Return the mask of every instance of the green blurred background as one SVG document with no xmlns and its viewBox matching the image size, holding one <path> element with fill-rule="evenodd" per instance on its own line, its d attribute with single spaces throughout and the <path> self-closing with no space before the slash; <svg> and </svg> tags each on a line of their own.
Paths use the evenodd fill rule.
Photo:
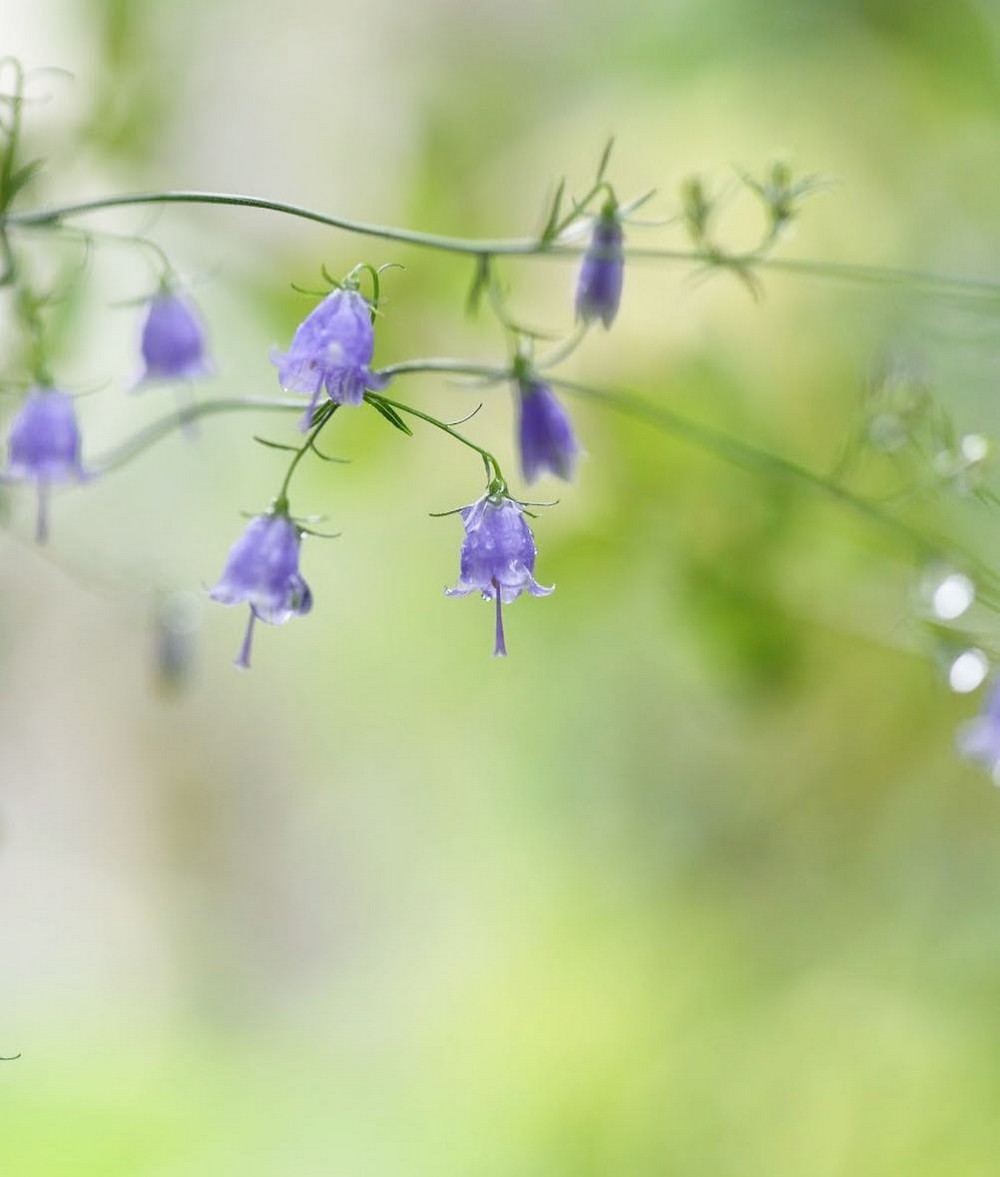
<svg viewBox="0 0 1000 1177">
<path fill-rule="evenodd" d="M 457 574 L 458 521 L 428 518 L 479 494 L 478 463 L 435 433 L 403 438 L 370 413 L 338 416 L 325 446 L 353 464 L 306 469 L 295 509 L 326 512 L 343 539 L 305 546 L 313 615 L 259 634 L 253 673 L 232 671 L 243 615 L 200 603 L 242 521 L 273 494 L 283 461 L 248 435 L 294 436 L 291 422 L 243 417 L 206 421 L 195 444 L 176 436 L 109 479 L 57 501 L 51 551 L 31 548 L 29 494 L 13 494 L 0 563 L 1 1052 L 24 1055 L 0 1066 L 0 1171 L 13 1177 L 586 1177 L 996 1174 L 1000 1140 L 1000 815 L 989 781 L 955 761 L 952 730 L 976 705 L 950 696 L 912 621 L 913 566 L 885 534 L 802 489 L 737 470 L 664 436 L 581 404 L 575 412 L 588 454 L 575 486 L 541 485 L 561 505 L 537 519 L 538 577 L 558 592 L 508 610 L 508 660 L 492 661 L 489 607 L 442 596 Z M 778 155 L 840 181 L 810 203 L 785 255 L 995 275 L 1000 205 L 1000 11 L 992 0 L 620 0 L 188 2 L 2 0 L 0 50 L 75 74 L 46 81 L 28 117 L 29 147 L 49 158 L 35 201 L 150 187 L 242 190 L 365 219 L 465 235 L 530 233 L 559 174 L 584 187 L 607 134 L 619 136 L 612 176 L 626 194 L 659 185 L 658 214 L 674 213 L 679 181 L 701 171 L 719 188 Z M 630 268 L 620 322 L 572 357 L 576 378 L 626 388 L 819 470 L 831 468 L 854 424 L 871 364 L 888 349 L 907 349 L 962 429 L 996 432 L 997 337 L 991 317 L 889 291 L 770 274 L 758 304 L 731 278 L 643 264 Z M 153 234 L 189 281 L 210 326 L 218 373 L 197 395 L 276 394 L 268 347 L 285 342 L 311 303 L 290 289 L 360 261 L 395 262 L 375 358 L 502 355 L 498 331 L 461 314 L 470 265 L 253 211 L 175 209 L 101 216 L 92 225 Z M 79 392 L 88 450 L 96 453 L 171 407 L 169 390 L 130 399 L 140 310 L 113 304 L 149 293 L 152 273 L 140 253 L 108 246 L 94 257 L 82 299 L 58 329 L 57 377 Z M 570 329 L 572 266 L 527 260 L 504 269 L 519 314 L 560 332 Z M 187 589 L 200 622 L 189 676 L 171 692 L 157 682 L 154 616 L 165 596 Z M 422 376 L 394 390 L 447 417 L 473 408 L 477 394 Z M 499 388 L 468 431 L 511 454 L 511 398 Z M 966 505 L 944 518 L 989 558 L 997 530 L 991 513 Z M 726 237 L 747 245 L 759 227 L 752 201 L 731 200 Z M 38 234 L 20 239 L 41 267 L 75 252 Z M 684 244 L 677 231 L 634 232 L 633 241 Z"/>
</svg>

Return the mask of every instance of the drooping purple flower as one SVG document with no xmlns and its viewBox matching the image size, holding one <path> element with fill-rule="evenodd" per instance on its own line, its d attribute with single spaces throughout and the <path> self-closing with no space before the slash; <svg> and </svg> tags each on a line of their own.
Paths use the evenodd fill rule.
<svg viewBox="0 0 1000 1177">
<path fill-rule="evenodd" d="M 309 613 L 313 603 L 311 591 L 299 571 L 300 531 L 286 514 L 259 515 L 250 521 L 243 533 L 230 550 L 222 576 L 210 592 L 212 599 L 225 605 L 249 604 L 250 614 L 244 640 L 234 664 L 249 670 L 253 632 L 256 620 L 276 625 L 283 624 L 293 616 Z"/>
<path fill-rule="evenodd" d="M 356 289 L 335 289 L 306 317 L 297 329 L 287 353 L 272 352 L 271 360 L 278 368 L 280 384 L 285 391 L 306 394 L 312 399 L 301 424 L 303 429 L 308 427 L 324 386 L 333 403 L 349 405 L 361 405 L 366 390 L 379 390 L 386 387 L 388 380 L 370 368 L 374 350 L 374 337 L 370 305 Z"/>
<path fill-rule="evenodd" d="M 533 482 L 546 469 L 566 481 L 572 478 L 577 457 L 580 449 L 569 414 L 547 385 L 537 380 L 525 379 L 518 382 L 519 421 L 518 432 L 522 471 L 527 482 Z"/>
<path fill-rule="evenodd" d="M 186 380 L 208 375 L 211 371 L 211 365 L 206 355 L 206 342 L 204 328 L 196 311 L 188 300 L 169 290 L 163 290 L 150 300 L 141 334 L 141 353 L 145 368 L 136 387 L 155 381 Z"/>
<path fill-rule="evenodd" d="M 445 592 L 450 596 L 466 596 L 475 591 L 482 592 L 483 599 L 495 601 L 496 626 L 494 656 L 507 656 L 501 605 L 512 603 L 524 590 L 535 596 L 548 596 L 555 588 L 538 585 L 533 575 L 537 551 L 532 533 L 525 520 L 521 506 L 506 496 L 488 494 L 459 511 L 465 530 L 460 559 L 460 577 L 457 585 Z"/>
<path fill-rule="evenodd" d="M 978 717 L 966 724 L 959 730 L 956 742 L 961 755 L 970 760 L 980 763 L 990 771 L 996 783 L 1000 784 L 1000 681 L 998 681 L 987 696 L 983 709 Z"/>
<path fill-rule="evenodd" d="M 84 480 L 88 477 L 81 460 L 81 437 L 76 417 L 73 399 L 67 394 L 52 388 L 37 387 L 31 390 L 13 421 L 8 440 L 8 461 L 4 478 L 8 481 L 32 481 L 36 484 L 38 499 L 36 538 L 39 543 L 45 542 L 48 536 L 48 492 L 52 484 Z"/>
<path fill-rule="evenodd" d="M 599 318 L 606 329 L 610 327 L 618 312 L 622 291 L 624 263 L 622 243 L 623 233 L 616 206 L 610 202 L 604 206 L 594 225 L 591 243 L 584 257 L 579 274 L 576 293 L 576 318 L 586 324 Z"/>
</svg>

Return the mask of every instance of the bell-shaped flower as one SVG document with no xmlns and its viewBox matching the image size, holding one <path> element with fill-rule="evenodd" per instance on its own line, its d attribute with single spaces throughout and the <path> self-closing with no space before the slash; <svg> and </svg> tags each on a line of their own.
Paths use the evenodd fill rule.
<svg viewBox="0 0 1000 1177">
<path fill-rule="evenodd" d="M 992 775 L 995 783 L 1000 784 L 1000 682 L 996 682 L 986 699 L 983 709 L 978 717 L 966 724 L 959 730 L 956 741 L 959 751 L 965 758 L 982 764 Z"/>
<path fill-rule="evenodd" d="M 299 571 L 301 532 L 286 514 L 271 514 L 254 517 L 230 550 L 222 576 L 210 592 L 212 599 L 225 605 L 248 604 L 250 613 L 244 639 L 234 664 L 249 670 L 254 626 L 258 619 L 269 624 L 281 625 L 293 616 L 307 614 L 312 608 L 312 593 Z"/>
<path fill-rule="evenodd" d="M 137 386 L 159 381 L 190 380 L 210 374 L 212 368 L 206 353 L 206 340 L 203 325 L 195 309 L 188 300 L 165 288 L 149 301 L 141 336 L 141 351 L 144 369 Z"/>
<path fill-rule="evenodd" d="M 519 409 L 518 436 L 522 470 L 526 481 L 532 483 L 546 469 L 564 480 L 571 480 L 580 449 L 569 414 L 547 385 L 537 380 L 523 379 L 517 384 Z"/>
<path fill-rule="evenodd" d="M 285 391 L 306 394 L 311 398 L 301 426 L 307 429 L 324 388 L 334 404 L 361 405 L 366 390 L 379 390 L 386 387 L 388 380 L 370 368 L 374 350 L 374 337 L 370 305 L 356 289 L 334 289 L 299 325 L 287 353 L 272 352 L 271 360 L 277 367 L 281 386 Z"/>
<path fill-rule="evenodd" d="M 466 596 L 478 590 L 485 600 L 494 600 L 496 621 L 494 656 L 507 656 L 501 605 L 512 603 L 524 590 L 535 596 L 548 596 L 555 588 L 540 586 L 533 576 L 537 551 L 533 536 L 519 504 L 502 494 L 488 494 L 459 511 L 465 529 L 460 558 L 460 577 L 457 585 L 445 592 L 450 596 Z"/>
<path fill-rule="evenodd" d="M 616 205 L 608 200 L 595 222 L 591 242 L 584 256 L 579 274 L 576 292 L 576 318 L 587 324 L 598 318 L 606 329 L 610 327 L 618 312 L 622 290 L 624 265 L 622 228 Z"/>
<path fill-rule="evenodd" d="M 72 396 L 50 387 L 38 387 L 30 391 L 12 423 L 8 441 L 8 458 L 4 481 L 30 481 L 36 484 L 38 500 L 36 534 L 37 542 L 45 542 L 48 535 L 48 496 L 50 485 L 71 481 L 82 481 L 88 478 L 81 461 L 81 437 Z"/>
</svg>

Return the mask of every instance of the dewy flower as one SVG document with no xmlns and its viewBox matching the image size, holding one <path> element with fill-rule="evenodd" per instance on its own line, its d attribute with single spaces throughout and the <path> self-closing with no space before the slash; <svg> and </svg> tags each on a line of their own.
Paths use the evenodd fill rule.
<svg viewBox="0 0 1000 1177">
<path fill-rule="evenodd" d="M 187 300 L 168 290 L 162 290 L 149 303 L 141 337 L 141 352 L 145 368 L 137 386 L 157 381 L 194 379 L 211 373 L 211 365 L 206 356 L 206 342 L 203 326 L 195 310 Z"/>
<path fill-rule="evenodd" d="M 960 753 L 966 758 L 980 763 L 990 771 L 996 784 L 1000 784 L 1000 682 L 996 682 L 987 697 L 983 710 L 978 717 L 965 725 L 959 730 L 956 742 Z"/>
<path fill-rule="evenodd" d="M 548 596 L 555 587 L 543 587 L 536 582 L 533 575 L 536 556 L 534 539 L 519 504 L 501 494 L 488 494 L 459 511 L 465 530 L 465 537 L 461 549 L 459 581 L 455 588 L 445 590 L 448 596 L 466 596 L 474 591 L 480 591 L 484 599 L 496 601 L 496 624 L 494 656 L 506 656 L 501 605 L 512 603 L 524 590 L 535 596 Z"/>
<path fill-rule="evenodd" d="M 299 571 L 300 533 L 293 521 L 285 514 L 260 515 L 252 519 L 230 551 L 220 580 L 209 592 L 213 600 L 226 605 L 249 604 L 250 614 L 244 640 L 235 662 L 237 666 L 249 669 L 254 626 L 257 619 L 275 625 L 283 624 L 293 616 L 307 614 L 312 608 L 312 593 Z"/>
<path fill-rule="evenodd" d="M 374 335 L 369 304 L 356 289 L 335 289 L 305 319 L 297 329 L 287 353 L 272 352 L 271 360 L 278 368 L 280 384 L 285 391 L 307 394 L 311 399 L 302 424 L 303 429 L 308 427 L 324 386 L 333 403 L 348 405 L 361 405 L 366 390 L 381 390 L 389 381 L 370 368 L 374 350 Z"/>
<path fill-rule="evenodd" d="M 65 393 L 52 388 L 36 388 L 31 390 L 12 424 L 8 442 L 8 461 L 4 479 L 10 481 L 32 481 L 36 483 L 38 499 L 36 539 L 44 543 L 48 535 L 48 492 L 51 485 L 68 481 L 83 481 L 87 476 L 81 461 L 81 440 L 73 399 Z"/>
<path fill-rule="evenodd" d="M 522 471 L 527 482 L 533 482 L 546 469 L 566 481 L 572 478 L 579 447 L 568 412 L 554 395 L 548 385 L 536 380 L 522 379 L 517 384 L 519 408 L 518 434 Z"/>
<path fill-rule="evenodd" d="M 587 323 L 599 318 L 606 329 L 610 327 L 618 312 L 622 292 L 624 263 L 622 246 L 623 234 L 615 203 L 610 200 L 604 205 L 595 223 L 591 243 L 584 257 L 579 275 L 576 293 L 576 313 L 578 320 Z"/>
</svg>

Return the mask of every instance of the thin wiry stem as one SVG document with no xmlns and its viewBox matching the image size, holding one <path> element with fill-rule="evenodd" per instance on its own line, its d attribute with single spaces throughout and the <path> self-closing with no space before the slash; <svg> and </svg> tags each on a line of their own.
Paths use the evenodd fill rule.
<svg viewBox="0 0 1000 1177">
<path fill-rule="evenodd" d="M 816 472 L 798 463 L 678 414 L 670 409 L 650 403 L 643 397 L 621 389 L 607 390 L 556 377 L 546 377 L 552 386 L 648 425 L 739 467 L 803 486 L 830 499 L 894 536 L 921 562 L 945 561 L 963 568 L 993 595 L 1000 593 L 1000 576 L 977 557 L 949 539 L 932 535 L 912 526 L 875 502 L 851 491 L 834 478 Z"/>
<path fill-rule="evenodd" d="M 922 561 L 946 560 L 966 569 L 984 586 L 1000 590 L 1000 580 L 991 569 L 950 541 L 921 531 L 873 501 L 853 493 L 834 478 L 816 472 L 796 462 L 687 417 L 626 390 L 604 389 L 557 377 L 545 377 L 553 387 L 650 426 L 733 465 L 783 481 L 798 484 L 837 503 L 896 538 L 913 556 Z M 231 398 L 200 402 L 147 427 L 92 464 L 94 471 L 105 474 L 118 468 L 165 437 L 203 416 L 242 411 L 301 411 L 302 400 L 255 398 Z M 514 374 L 509 368 L 438 357 L 403 361 L 380 370 L 384 374 L 396 377 L 442 373 L 513 380 Z M 442 429 L 495 463 L 495 458 L 441 421 L 412 406 L 388 399 L 386 403 Z"/>
<path fill-rule="evenodd" d="M 468 448 L 479 454 L 483 460 L 486 471 L 487 478 L 490 482 L 495 479 L 505 488 L 506 482 L 497 458 L 489 451 L 457 431 L 452 425 L 417 408 L 388 398 L 381 394 L 367 393 L 365 399 L 370 403 L 387 405 L 394 409 L 412 416 L 444 432 Z M 419 368 L 410 368 L 409 371 L 416 372 Z M 438 371 L 437 367 L 427 370 Z"/>
<path fill-rule="evenodd" d="M 201 417 L 244 411 L 293 411 L 302 412 L 302 400 L 288 400 L 249 397 L 245 398 L 222 398 L 198 402 L 184 407 L 139 431 L 104 455 L 89 463 L 89 468 L 96 474 L 106 474 L 118 469 L 159 441 L 175 432 L 186 428 Z"/>
<path fill-rule="evenodd" d="M 511 373 L 508 367 L 441 357 L 432 357 L 398 362 L 379 369 L 380 375 L 392 377 L 400 375 L 438 373 L 484 378 L 492 380 L 503 380 L 510 377 Z"/>
<path fill-rule="evenodd" d="M 429 233 L 334 216 L 286 202 L 238 194 L 192 191 L 166 191 L 110 195 L 41 209 L 3 214 L 0 218 L 0 232 L 19 226 L 58 226 L 66 219 L 117 207 L 175 204 L 244 207 L 279 213 L 368 237 L 479 258 L 501 256 L 579 258 L 587 246 L 545 240 L 539 237 L 492 239 L 475 239 Z M 944 296 L 1000 299 L 1000 282 L 911 269 L 764 256 L 756 252 L 729 254 L 716 250 L 631 247 L 625 251 L 629 260 L 670 261 L 745 272 L 750 267 L 865 285 L 903 285 Z"/>
<path fill-rule="evenodd" d="M 274 511 L 281 513 L 288 513 L 288 491 L 295 472 L 304 455 L 315 448 L 315 443 L 320 434 L 338 409 L 339 405 L 327 402 L 316 415 L 311 429 L 302 445 L 298 448 L 290 462 L 285 474 L 279 491 L 274 501 Z"/>
<path fill-rule="evenodd" d="M 928 555 L 938 550 L 938 545 L 920 532 L 866 499 L 856 495 L 837 482 L 795 462 L 686 417 L 662 406 L 652 404 L 640 396 L 619 389 L 607 390 L 556 377 L 547 377 L 547 382 L 556 388 L 652 426 L 736 466 L 773 477 L 802 484 L 831 498 L 904 539 L 921 554 Z"/>
</svg>

